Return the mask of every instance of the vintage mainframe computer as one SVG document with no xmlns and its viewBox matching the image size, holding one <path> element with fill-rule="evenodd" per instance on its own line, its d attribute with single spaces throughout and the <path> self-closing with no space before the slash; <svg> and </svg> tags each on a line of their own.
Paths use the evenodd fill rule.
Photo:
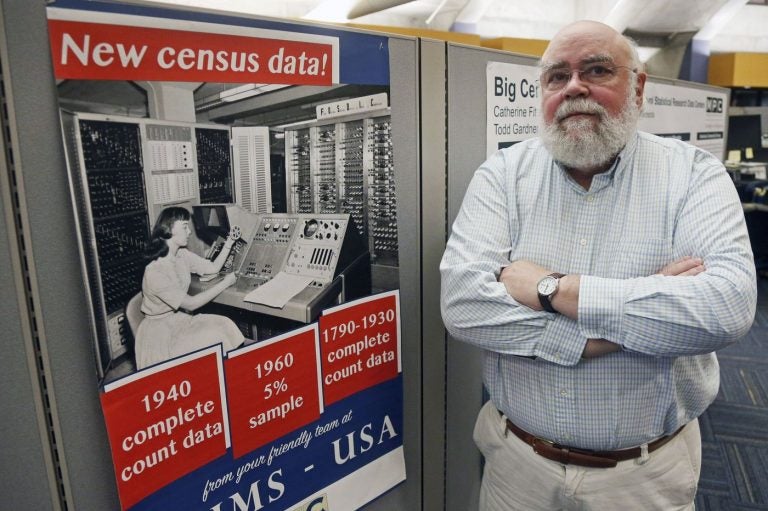
<svg viewBox="0 0 768 511">
<path fill-rule="evenodd" d="M 214 257 L 231 227 L 236 226 L 241 229 L 241 237 L 233 248 L 231 257 L 222 271 L 234 271 L 238 277 L 237 283 L 220 294 L 213 302 L 253 314 L 255 324 L 268 322 L 272 317 L 299 323 L 309 323 L 315 320 L 324 308 L 352 299 L 369 295 L 371 291 L 371 263 L 367 246 L 349 214 L 341 213 L 272 213 L 258 214 L 247 212 L 238 205 L 194 205 L 193 214 L 197 236 L 206 243 L 209 256 Z M 216 281 L 194 278 L 189 293 L 201 292 Z M 280 300 L 278 295 L 289 293 Z M 299 285 L 291 292 L 288 288 Z"/>
</svg>

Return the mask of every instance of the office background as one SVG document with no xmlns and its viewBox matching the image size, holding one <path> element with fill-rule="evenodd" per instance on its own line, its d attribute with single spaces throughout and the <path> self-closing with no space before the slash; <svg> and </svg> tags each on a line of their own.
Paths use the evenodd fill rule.
<svg viewBox="0 0 768 511">
<path fill-rule="evenodd" d="M 391 37 L 393 81 L 389 92 L 400 110 L 392 112 L 394 158 L 399 161 L 397 203 L 408 223 L 399 236 L 400 271 L 382 270 L 384 278 L 394 279 L 413 309 L 404 317 L 406 402 L 408 480 L 369 509 L 468 509 L 476 496 L 480 465 L 467 434 L 475 415 L 463 405 L 482 400 L 482 390 L 471 377 L 469 386 L 460 380 L 475 369 L 479 380 L 478 358 L 446 338 L 439 319 L 437 263 L 464 180 L 485 154 L 485 95 L 466 80 L 468 67 L 487 60 L 532 63 L 559 26 L 584 16 L 611 22 L 641 43 L 650 73 L 667 80 L 689 80 L 730 89 L 729 126 L 728 148 L 735 152 L 729 166 L 746 203 L 753 233 L 763 227 L 760 177 L 764 177 L 766 119 L 768 107 L 768 36 L 768 9 L 763 2 L 675 2 L 673 6 L 643 2 L 537 2 L 531 11 L 506 3 L 425 1 L 391 3 L 393 8 L 353 20 L 359 25 L 400 25 Z M 2 1 L 2 66 L 4 86 L 2 201 L 4 212 L 3 295 L 7 313 L 3 319 L 2 406 L 9 413 L 3 424 L 2 493 L 9 508 L 46 509 L 117 509 L 114 481 L 94 380 L 94 358 L 87 308 L 63 143 L 60 136 L 59 109 L 149 117 L 148 96 L 129 84 L 112 84 L 116 90 L 103 92 L 104 102 L 95 106 L 79 97 L 84 84 L 56 83 L 51 72 L 43 2 Z M 755 328 L 746 341 L 723 355 L 723 392 L 703 421 L 705 468 L 698 504 L 702 509 L 762 509 L 768 506 L 768 489 L 764 487 L 766 402 L 765 317 L 759 310 Z M 330 13 L 331 2 L 297 2 L 271 3 L 268 11 L 251 15 L 300 18 L 317 8 L 319 13 Z M 224 90 L 200 90 L 198 100 L 218 95 Z M 109 112 L 115 97 L 130 105 Z M 484 83 L 484 74 L 473 73 L 473 80 Z M 765 252 L 756 244 L 757 258 Z M 764 238 L 755 233 L 753 244 Z"/>
</svg>

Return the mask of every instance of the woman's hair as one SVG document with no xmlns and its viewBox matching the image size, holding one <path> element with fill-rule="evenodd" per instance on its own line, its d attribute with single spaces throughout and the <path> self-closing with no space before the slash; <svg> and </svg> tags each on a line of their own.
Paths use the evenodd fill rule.
<svg viewBox="0 0 768 511">
<path fill-rule="evenodd" d="M 145 258 L 147 263 L 167 255 L 169 250 L 166 240 L 172 238 L 172 230 L 173 226 L 176 221 L 189 221 L 191 216 L 188 210 L 182 207 L 170 207 L 162 210 L 154 226 L 145 250 Z"/>
</svg>

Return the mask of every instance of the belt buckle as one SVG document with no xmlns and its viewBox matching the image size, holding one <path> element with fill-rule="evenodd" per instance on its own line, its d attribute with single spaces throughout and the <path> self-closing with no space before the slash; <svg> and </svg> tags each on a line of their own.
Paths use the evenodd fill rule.
<svg viewBox="0 0 768 511">
<path fill-rule="evenodd" d="M 543 457 L 565 465 L 571 464 L 581 466 L 599 468 L 612 468 L 617 465 L 617 461 L 615 460 L 594 455 L 587 452 L 582 452 L 578 449 L 571 449 L 551 441 L 535 438 L 531 444 L 535 453 Z"/>
<path fill-rule="evenodd" d="M 532 444 L 534 452 L 546 458 L 565 464 L 569 464 L 570 458 L 570 450 L 566 447 L 561 446 L 552 441 L 536 437 L 534 437 Z"/>
<path fill-rule="evenodd" d="M 554 448 L 555 448 L 556 444 L 552 441 L 537 437 L 533 437 L 533 444 L 534 450 L 536 449 L 536 445 L 539 444 L 544 444 L 549 447 Z"/>
</svg>

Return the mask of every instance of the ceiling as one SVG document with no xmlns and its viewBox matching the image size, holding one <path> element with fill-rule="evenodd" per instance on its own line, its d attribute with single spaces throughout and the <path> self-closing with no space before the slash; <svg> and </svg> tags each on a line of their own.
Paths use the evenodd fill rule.
<svg viewBox="0 0 768 511">
<path fill-rule="evenodd" d="M 276 1 L 256 0 L 146 0 L 150 3 L 175 4 L 259 15 L 331 22 L 342 22 L 423 28 L 472 33 L 488 38 L 507 37 L 550 39 L 559 28 L 577 19 L 592 19 L 604 22 L 636 38 L 647 48 L 660 48 L 680 34 L 707 40 L 713 52 L 768 52 L 768 7 L 765 0 L 543 0 L 530 1 L 514 0 L 287 0 Z"/>
</svg>

